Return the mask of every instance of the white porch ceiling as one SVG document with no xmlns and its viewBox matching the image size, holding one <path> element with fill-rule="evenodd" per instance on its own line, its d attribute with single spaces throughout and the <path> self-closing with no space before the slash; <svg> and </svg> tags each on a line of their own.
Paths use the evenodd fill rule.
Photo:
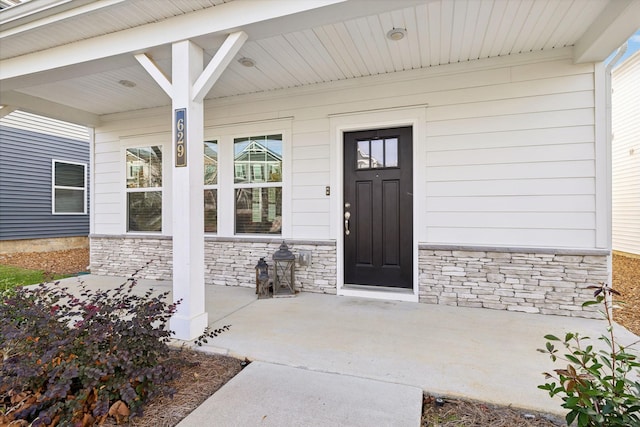
<svg viewBox="0 0 640 427">
<path fill-rule="evenodd" d="M 402 71 L 493 57 L 563 48 L 576 45 L 611 8 L 620 8 L 622 4 L 636 4 L 638 0 L 367 0 L 350 0 L 348 5 L 326 6 L 316 20 L 312 11 L 302 18 L 295 15 L 272 22 L 253 24 L 240 28 L 249 34 L 249 39 L 236 56 L 253 58 L 257 66 L 248 69 L 234 60 L 210 92 L 206 99 L 220 98 Z M 41 74 L 13 79 L 3 83 L 3 89 L 43 99 L 99 115 L 171 104 L 170 100 L 134 59 L 132 53 L 67 68 L 63 75 Z M 161 2 L 145 0 L 103 0 L 82 5 L 94 9 L 82 14 L 66 11 L 68 18 L 42 17 L 52 21 L 45 32 L 37 29 L 22 31 L 18 21 L 0 27 L 0 60 L 88 39 L 217 7 L 233 0 L 165 0 Z M 224 34 L 214 33 L 193 39 L 212 57 L 224 39 Z M 170 78 L 169 45 L 146 50 Z M 393 42 L 385 37 L 391 28 L 406 28 L 407 34 L 403 40 Z M 121 80 L 136 82 L 135 88 L 127 88 L 119 84 Z"/>
</svg>

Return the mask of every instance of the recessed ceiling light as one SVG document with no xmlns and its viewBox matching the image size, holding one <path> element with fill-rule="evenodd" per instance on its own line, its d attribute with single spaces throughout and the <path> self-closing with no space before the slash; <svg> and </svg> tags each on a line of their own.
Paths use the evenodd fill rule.
<svg viewBox="0 0 640 427">
<path fill-rule="evenodd" d="M 255 66 L 255 62 L 253 59 L 245 57 L 243 57 L 238 60 L 238 61 L 240 64 L 246 67 L 253 67 Z"/>
<path fill-rule="evenodd" d="M 389 31 L 388 31 L 386 35 L 388 39 L 395 41 L 398 41 L 402 39 L 406 36 L 407 30 L 403 28 L 394 28 Z"/>
<path fill-rule="evenodd" d="M 123 86 L 128 88 L 132 88 L 136 86 L 136 83 L 133 82 L 128 80 L 122 80 L 118 81 L 118 83 Z"/>
</svg>

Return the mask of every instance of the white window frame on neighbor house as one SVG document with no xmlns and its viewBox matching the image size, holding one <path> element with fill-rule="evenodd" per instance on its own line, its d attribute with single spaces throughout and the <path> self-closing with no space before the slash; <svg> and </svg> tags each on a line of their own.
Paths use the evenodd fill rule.
<svg viewBox="0 0 640 427">
<path fill-rule="evenodd" d="M 87 215 L 87 164 L 83 163 L 52 159 L 52 168 L 51 170 L 52 182 L 51 211 L 53 215 Z M 79 166 L 83 167 L 83 187 L 66 186 L 56 185 L 56 164 L 65 164 Z M 83 208 L 82 211 L 72 212 L 58 212 L 56 209 L 56 190 L 63 190 L 82 191 L 83 195 L 82 200 L 82 204 Z"/>
<path fill-rule="evenodd" d="M 278 119 L 218 127 L 205 128 L 204 135 L 204 141 L 218 141 L 218 176 L 217 193 L 218 215 L 217 233 L 205 233 L 222 237 L 251 238 L 291 238 L 291 178 L 292 174 L 291 133 L 292 117 Z M 270 135 L 282 135 L 282 173 L 281 182 L 272 184 L 282 189 L 282 226 L 279 234 L 263 233 L 235 233 L 235 190 L 240 187 L 268 187 L 270 183 L 242 184 L 235 184 L 234 139 Z"/>
</svg>

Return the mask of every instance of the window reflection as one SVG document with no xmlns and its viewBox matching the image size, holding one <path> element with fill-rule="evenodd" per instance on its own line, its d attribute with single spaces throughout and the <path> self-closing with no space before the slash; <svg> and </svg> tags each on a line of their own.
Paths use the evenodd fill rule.
<svg viewBox="0 0 640 427">
<path fill-rule="evenodd" d="M 238 138 L 234 140 L 234 183 L 236 188 L 235 193 L 235 233 L 240 234 L 253 233 L 280 234 L 282 225 L 282 135 L 269 135 L 245 138 Z"/>
<path fill-rule="evenodd" d="M 371 141 L 371 149 L 370 168 L 380 168 L 385 167 L 384 156 L 384 144 L 385 144 L 384 140 L 377 139 Z"/>
<path fill-rule="evenodd" d="M 398 142 L 397 138 L 392 138 L 385 141 L 385 167 L 398 167 Z"/>
<path fill-rule="evenodd" d="M 217 184 L 218 155 L 218 146 L 217 141 L 205 141 L 204 146 L 204 185 L 213 185 Z"/>
<path fill-rule="evenodd" d="M 370 140 L 362 140 L 357 142 L 357 160 L 356 169 L 368 169 L 383 168 L 398 167 L 398 138 L 381 139 L 377 138 Z"/>
</svg>

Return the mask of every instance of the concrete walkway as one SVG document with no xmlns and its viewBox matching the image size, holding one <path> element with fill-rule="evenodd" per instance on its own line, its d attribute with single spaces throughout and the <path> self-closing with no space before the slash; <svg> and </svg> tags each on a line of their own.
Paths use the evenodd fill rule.
<svg viewBox="0 0 640 427">
<path fill-rule="evenodd" d="M 535 351 L 545 345 L 544 335 L 550 333 L 562 336 L 569 331 L 596 338 L 605 332 L 605 322 L 598 320 L 538 315 L 501 311 L 302 293 L 295 297 L 257 300 L 253 288 L 206 286 L 206 305 L 212 327 L 231 325 L 231 329 L 210 341 L 204 350 L 262 362 L 258 364 L 253 363 L 183 422 L 180 426 L 207 425 L 201 421 L 215 412 L 217 417 L 224 406 L 232 418 L 240 412 L 257 417 L 267 415 L 263 410 L 278 401 L 288 417 L 295 412 L 294 424 L 283 423 L 274 412 L 260 421 L 275 420 L 273 425 L 314 425 L 303 423 L 305 412 L 321 411 L 329 404 L 334 413 L 344 410 L 350 413 L 363 402 L 357 397 L 375 395 L 388 399 L 395 395 L 416 396 L 414 390 L 423 390 L 436 395 L 462 397 L 561 415 L 563 411 L 558 402 L 536 387 L 545 380 L 541 373 L 555 368 L 547 356 Z M 125 279 L 84 276 L 86 283 L 104 288 Z M 419 418 L 420 404 L 407 397 L 401 410 Z M 620 326 L 617 334 L 621 343 L 628 344 L 639 338 Z M 160 290 L 171 290 L 168 282 L 139 281 L 141 288 L 151 285 Z M 400 418 L 394 415 L 397 422 L 359 424 L 355 422 L 348 425 L 418 425 Z M 252 420 L 227 418 L 227 423 L 215 425 L 255 425 Z M 384 385 L 408 387 L 402 391 L 384 389 Z M 370 410 L 381 407 L 379 401 L 371 400 Z M 319 425 L 336 425 L 329 419 Z M 264 380 L 266 389 L 258 386 Z M 308 404 L 315 400 L 319 406 Z"/>
</svg>

